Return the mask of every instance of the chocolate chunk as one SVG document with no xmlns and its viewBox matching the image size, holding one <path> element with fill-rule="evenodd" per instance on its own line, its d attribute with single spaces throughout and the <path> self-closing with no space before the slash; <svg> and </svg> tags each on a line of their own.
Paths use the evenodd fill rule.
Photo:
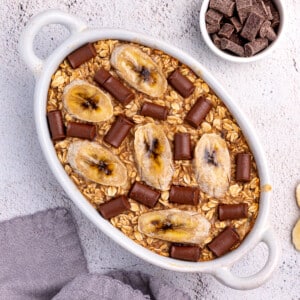
<svg viewBox="0 0 300 300">
<path fill-rule="evenodd" d="M 188 133 L 175 133 L 174 138 L 174 160 L 188 160 L 192 159 L 191 143 L 190 134 Z"/>
<path fill-rule="evenodd" d="M 186 98 L 188 97 L 194 92 L 195 88 L 194 84 L 186 77 L 181 74 L 178 68 L 168 77 L 168 81 L 171 86 L 183 97 Z"/>
<path fill-rule="evenodd" d="M 72 68 L 76 68 L 82 64 L 86 62 L 97 55 L 97 54 L 96 50 L 92 43 L 89 43 L 87 44 L 71 53 L 71 54 L 67 56 L 67 58 Z"/>
<path fill-rule="evenodd" d="M 69 137 L 75 137 L 92 140 L 95 138 L 96 134 L 96 125 L 79 123 L 74 122 L 70 122 L 67 124 L 66 135 Z"/>
<path fill-rule="evenodd" d="M 263 17 L 258 14 L 254 13 L 250 13 L 241 32 L 241 36 L 250 41 L 253 41 L 255 38 L 260 29 L 261 26 L 264 21 L 264 17 Z"/>
<path fill-rule="evenodd" d="M 245 56 L 249 57 L 252 56 L 266 48 L 268 45 L 268 39 L 264 38 L 259 38 L 255 40 L 246 44 L 245 43 L 244 49 L 245 47 Z"/>
<path fill-rule="evenodd" d="M 267 19 L 271 21 L 272 19 L 273 21 L 273 16 L 270 6 L 266 6 L 267 14 Z"/>
<path fill-rule="evenodd" d="M 107 71 L 105 69 L 101 68 L 101 69 L 97 71 L 94 77 L 95 81 L 99 83 L 102 87 L 115 97 L 121 104 L 125 106 L 129 104 L 134 98 L 134 93 L 128 88 L 124 85 Z"/>
<path fill-rule="evenodd" d="M 219 220 L 223 221 L 226 220 L 231 220 L 243 218 L 247 218 L 248 214 L 248 204 L 246 203 L 241 203 L 239 204 L 220 204 L 218 207 L 218 214 Z"/>
<path fill-rule="evenodd" d="M 259 36 L 262 38 L 266 38 L 270 41 L 274 41 L 275 40 L 277 36 L 274 30 L 271 26 L 271 22 L 267 20 L 262 25 L 259 32 Z"/>
<path fill-rule="evenodd" d="M 280 16 L 278 12 L 273 12 L 273 17 L 271 25 L 272 28 L 277 28 L 279 26 L 280 22 Z"/>
<path fill-rule="evenodd" d="M 218 33 L 219 37 L 223 37 L 229 39 L 232 34 L 234 31 L 234 26 L 228 23 L 225 23 L 222 27 Z"/>
<path fill-rule="evenodd" d="M 64 126 L 62 114 L 60 110 L 54 110 L 47 113 L 48 122 L 50 129 L 52 140 L 55 141 L 61 140 L 65 138 L 65 128 Z"/>
<path fill-rule="evenodd" d="M 131 188 L 129 192 L 128 197 L 145 205 L 151 208 L 153 208 L 156 204 L 161 194 L 159 191 L 155 190 L 150 187 L 146 185 L 136 181 Z"/>
<path fill-rule="evenodd" d="M 233 42 L 232 41 L 225 38 L 222 38 L 221 41 L 221 49 L 223 50 L 227 50 L 237 55 L 242 57 L 245 56 L 244 49 L 243 47 Z"/>
<path fill-rule="evenodd" d="M 95 73 L 94 78 L 95 81 L 102 86 L 103 86 L 106 81 L 111 77 L 113 76 L 108 72 L 108 71 L 103 68 L 100 69 Z"/>
<path fill-rule="evenodd" d="M 199 128 L 198 127 L 202 122 L 205 118 L 206 116 L 209 112 L 212 107 L 212 105 L 210 101 L 202 96 L 198 98 L 196 102 L 187 114 L 185 118 L 185 121 L 189 124 L 195 128 Z"/>
<path fill-rule="evenodd" d="M 223 17 L 223 15 L 215 10 L 211 9 L 210 9 L 206 12 L 205 19 L 207 23 L 212 25 L 216 24 L 220 24 L 221 21 Z"/>
<path fill-rule="evenodd" d="M 229 227 L 228 227 L 216 237 L 214 238 L 212 242 L 207 245 L 210 251 L 212 251 L 218 258 L 226 253 L 234 246 L 240 241 L 239 235 L 237 233 L 233 228 Z"/>
<path fill-rule="evenodd" d="M 213 42 L 216 46 L 216 47 L 220 48 L 221 46 L 221 41 L 220 37 L 216 34 L 213 34 L 212 37 Z"/>
<path fill-rule="evenodd" d="M 200 256 L 200 248 L 196 246 L 180 246 L 172 245 L 170 249 L 170 257 L 177 259 L 189 261 L 193 261 L 195 262 L 199 260 Z"/>
<path fill-rule="evenodd" d="M 231 17 L 233 14 L 235 6 L 235 2 L 234 2 L 230 0 L 211 0 L 209 4 L 209 7 L 218 11 L 229 17 Z"/>
<path fill-rule="evenodd" d="M 255 0 L 255 3 L 253 7 L 252 12 L 254 12 L 260 15 L 265 19 L 268 19 L 268 13 L 269 13 L 267 8 L 263 0 Z"/>
<path fill-rule="evenodd" d="M 236 7 L 237 11 L 241 24 L 245 24 L 244 23 L 252 9 L 253 3 L 253 1 L 251 0 L 236 0 Z"/>
<path fill-rule="evenodd" d="M 115 97 L 121 104 L 125 106 L 129 104 L 134 98 L 134 93 L 115 78 L 114 77 L 110 77 L 104 84 L 103 87 Z"/>
<path fill-rule="evenodd" d="M 134 123 L 133 123 L 123 115 L 119 115 L 116 120 L 112 125 L 108 132 L 107 133 L 104 137 L 104 141 L 109 144 L 116 148 L 118 148 L 129 133 L 130 129 L 134 126 Z"/>
<path fill-rule="evenodd" d="M 238 17 L 234 17 L 230 18 L 230 20 L 234 27 L 236 32 L 238 32 L 236 33 L 240 32 L 243 26 L 242 25 L 237 18 Z"/>
<path fill-rule="evenodd" d="M 168 108 L 165 106 L 163 106 L 148 102 L 144 102 L 143 106 L 142 106 L 140 114 L 144 116 L 149 116 L 155 119 L 164 120 L 168 119 L 167 118 L 168 112 Z"/>
<path fill-rule="evenodd" d="M 110 201 L 100 205 L 98 208 L 98 210 L 104 219 L 109 219 L 118 215 L 127 210 L 130 210 L 130 204 L 126 196 L 122 195 L 111 200 Z"/>
<path fill-rule="evenodd" d="M 251 9 L 253 5 L 253 1 L 251 0 L 235 0 L 236 4 L 236 9 L 238 13 L 240 11 L 238 10 L 244 9 L 248 9 L 250 12 L 250 8 Z"/>
<path fill-rule="evenodd" d="M 180 186 L 172 185 L 170 190 L 169 197 L 169 202 L 174 203 L 184 204 L 193 205 L 197 205 L 199 201 L 199 191 L 197 188 L 193 187 Z"/>
<path fill-rule="evenodd" d="M 220 25 L 218 24 L 212 24 L 214 25 L 210 24 L 206 24 L 207 31 L 209 34 L 213 34 L 218 32 L 220 29 Z"/>
<path fill-rule="evenodd" d="M 269 6 L 271 11 L 272 15 L 276 12 L 278 12 L 278 11 L 275 6 L 272 0 L 264 0 L 264 1 L 265 2 L 266 6 Z"/>
<path fill-rule="evenodd" d="M 244 39 L 240 37 L 237 33 L 233 33 L 230 38 L 230 42 L 231 41 L 236 44 L 242 46 L 244 45 Z"/>
<path fill-rule="evenodd" d="M 250 181 L 251 169 L 251 155 L 248 153 L 238 153 L 236 156 L 236 181 L 246 182 Z"/>
</svg>

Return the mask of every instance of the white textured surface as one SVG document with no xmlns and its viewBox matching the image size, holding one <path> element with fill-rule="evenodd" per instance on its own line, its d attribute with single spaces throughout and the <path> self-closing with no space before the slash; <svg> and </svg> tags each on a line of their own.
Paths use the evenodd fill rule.
<svg viewBox="0 0 300 300">
<path fill-rule="evenodd" d="M 212 54 L 204 44 L 200 36 L 198 18 L 201 0 L 160 0 L 129 0 L 113 1 L 71 0 L 67 1 L 49 0 L 13 1 L 1 0 L 0 4 L 0 105 L 1 109 L 0 128 L 0 196 L 0 220 L 34 212 L 48 207 L 65 206 L 72 209 L 78 224 L 80 237 L 89 263 L 90 270 L 101 272 L 122 268 L 129 270 L 140 270 L 160 277 L 171 282 L 189 293 L 193 299 L 275 299 L 300 299 L 300 253 L 295 251 L 291 243 L 291 231 L 294 224 L 300 216 L 300 210 L 296 205 L 294 194 L 296 185 L 300 180 L 300 47 L 299 36 L 300 20 L 299 16 L 300 4 L 298 0 L 285 1 L 287 9 L 287 32 L 279 48 L 268 58 L 260 62 L 244 65 L 239 65 L 222 61 Z M 47 8 L 58 8 L 78 16 L 92 28 L 108 27 L 123 28 L 143 32 L 166 41 L 186 51 L 204 64 L 224 86 L 233 97 L 255 126 L 266 153 L 273 181 L 273 203 L 270 220 L 280 240 L 283 250 L 279 267 L 269 282 L 257 289 L 249 291 L 238 291 L 227 288 L 218 283 L 213 277 L 205 274 L 185 274 L 166 271 L 148 264 L 125 251 L 94 227 L 69 200 L 50 171 L 43 157 L 37 140 L 33 118 L 33 104 L 34 80 L 32 75 L 20 59 L 17 49 L 19 35 L 31 16 Z M 43 28 L 36 38 L 36 51 L 42 57 L 46 57 L 62 41 L 67 37 L 68 32 L 57 24 Z M 233 268 L 235 272 L 242 275 L 254 274 L 264 263 L 267 253 L 265 245 L 259 245 Z"/>
</svg>

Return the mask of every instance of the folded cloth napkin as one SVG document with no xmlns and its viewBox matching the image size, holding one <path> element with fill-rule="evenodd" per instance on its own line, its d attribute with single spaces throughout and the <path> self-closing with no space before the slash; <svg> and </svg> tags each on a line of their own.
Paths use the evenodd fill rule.
<svg viewBox="0 0 300 300">
<path fill-rule="evenodd" d="M 47 300 L 53 297 L 60 291 L 62 287 L 79 274 L 87 273 L 87 266 L 86 262 L 72 217 L 66 209 L 58 208 L 36 213 L 36 214 L 23 217 L 19 217 L 0 223 L 0 299 L 15 300 Z"/>
<path fill-rule="evenodd" d="M 59 300 L 94 300 L 103 299 L 142 300 L 146 299 L 169 300 L 187 300 L 191 298 L 184 293 L 165 283 L 159 279 L 145 274 L 120 271 L 105 275 L 97 274 L 88 274 L 87 265 L 73 219 L 70 213 L 65 208 L 57 208 L 39 212 L 31 216 L 19 217 L 0 223 L 0 299 L 11 300 L 44 300 L 48 299 Z"/>
</svg>

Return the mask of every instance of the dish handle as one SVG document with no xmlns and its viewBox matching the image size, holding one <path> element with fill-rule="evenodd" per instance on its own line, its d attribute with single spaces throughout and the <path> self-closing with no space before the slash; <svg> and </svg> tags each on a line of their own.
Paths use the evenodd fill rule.
<svg viewBox="0 0 300 300">
<path fill-rule="evenodd" d="M 245 290 L 257 288 L 268 280 L 277 265 L 280 253 L 280 249 L 274 231 L 270 228 L 268 228 L 261 237 L 260 242 L 264 242 L 267 246 L 269 251 L 267 261 L 262 269 L 257 273 L 253 275 L 246 277 L 239 277 L 235 275 L 231 272 L 231 266 L 227 267 L 223 267 L 219 268 L 212 273 L 216 278 L 219 281 L 229 287 L 234 289 Z"/>
<path fill-rule="evenodd" d="M 73 16 L 67 13 L 55 9 L 51 9 L 40 13 L 31 19 L 26 27 L 22 33 L 20 37 L 19 47 L 19 51 L 22 58 L 33 73 L 36 78 L 37 78 L 43 69 L 44 61 L 36 56 L 33 46 L 35 37 L 42 27 L 51 24 L 60 24 L 64 26 L 69 30 L 71 35 L 82 31 L 86 29 L 87 27 L 85 23 Z"/>
</svg>

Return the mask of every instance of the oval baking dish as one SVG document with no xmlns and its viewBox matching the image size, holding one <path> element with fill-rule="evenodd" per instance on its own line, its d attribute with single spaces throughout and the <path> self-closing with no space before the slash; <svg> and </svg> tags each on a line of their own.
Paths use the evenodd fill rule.
<svg viewBox="0 0 300 300">
<path fill-rule="evenodd" d="M 112 29 L 89 30 L 84 23 L 72 16 L 57 10 L 48 10 L 36 16 L 29 22 L 20 39 L 20 52 L 24 60 L 34 74 L 36 81 L 36 86 L 34 98 L 34 114 L 37 131 L 42 150 L 53 173 L 61 185 L 73 201 L 86 216 L 92 222 L 108 236 L 129 251 L 152 264 L 171 270 L 185 272 L 201 272 L 210 273 L 227 286 L 238 289 L 249 289 L 257 287 L 266 281 L 276 267 L 279 255 L 279 249 L 273 232 L 269 225 L 268 220 L 270 205 L 270 180 L 263 151 L 252 127 L 246 118 L 223 88 L 203 66 L 190 56 L 176 48 L 158 40 L 136 33 L 124 30 Z M 113 39 L 141 44 L 154 49 L 158 49 L 173 57 L 189 67 L 195 74 L 203 79 L 223 102 L 236 120 L 244 135 L 255 159 L 260 180 L 260 187 L 261 191 L 259 203 L 259 211 L 255 224 L 245 239 L 237 249 L 211 261 L 195 262 L 181 261 L 159 255 L 137 244 L 101 217 L 91 204 L 87 201 L 70 178 L 59 161 L 50 136 L 46 117 L 47 95 L 52 76 L 56 71 L 60 63 L 71 53 L 78 48 L 88 43 L 108 39 Z M 70 37 L 64 42 L 44 61 L 38 58 L 34 53 L 33 44 L 34 37 L 42 27 L 53 23 L 58 23 L 67 27 L 70 31 Z M 244 278 L 233 275 L 230 268 L 233 264 L 249 251 L 256 246 L 260 241 L 267 244 L 269 251 L 268 259 L 264 267 L 255 275 Z"/>
</svg>

